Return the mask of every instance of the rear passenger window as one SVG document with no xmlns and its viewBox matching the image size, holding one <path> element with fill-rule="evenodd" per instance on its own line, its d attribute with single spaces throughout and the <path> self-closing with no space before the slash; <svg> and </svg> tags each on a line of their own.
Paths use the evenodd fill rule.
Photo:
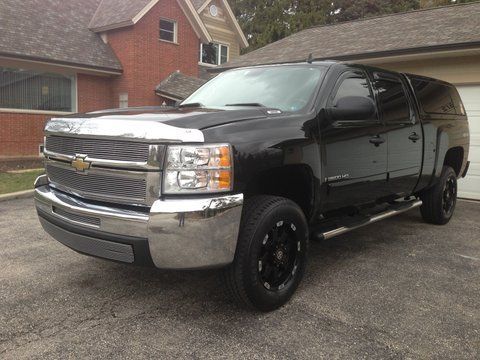
<svg viewBox="0 0 480 360">
<path fill-rule="evenodd" d="M 377 78 L 375 81 L 375 87 L 378 92 L 378 96 L 383 116 L 384 121 L 388 123 L 401 123 L 410 122 L 410 106 L 402 83 L 398 80 L 388 77 L 390 78 Z"/>
<path fill-rule="evenodd" d="M 438 82 L 431 81 L 420 79 L 412 79 L 412 84 L 420 105 L 423 111 L 428 114 L 441 114 L 445 115 L 452 114 L 459 114 L 464 115 L 465 111 L 459 95 L 455 88 Z"/>
</svg>

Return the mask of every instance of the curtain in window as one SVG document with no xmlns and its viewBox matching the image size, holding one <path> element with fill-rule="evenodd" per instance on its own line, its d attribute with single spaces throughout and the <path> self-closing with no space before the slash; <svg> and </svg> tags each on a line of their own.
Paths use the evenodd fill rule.
<svg viewBox="0 0 480 360">
<path fill-rule="evenodd" d="M 6 108 L 32 110 L 39 110 L 69 112 L 74 111 L 74 78 L 58 74 L 37 72 L 28 70 L 5 68 L 0 67 L 0 108 Z"/>
</svg>

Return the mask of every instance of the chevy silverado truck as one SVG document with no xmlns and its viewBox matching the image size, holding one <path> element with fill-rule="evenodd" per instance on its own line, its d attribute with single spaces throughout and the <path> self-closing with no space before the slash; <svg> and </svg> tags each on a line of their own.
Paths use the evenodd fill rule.
<svg viewBox="0 0 480 360">
<path fill-rule="evenodd" d="M 44 150 L 46 174 L 35 182 L 35 202 L 40 221 L 46 232 L 63 244 L 80 253 L 125 263 L 168 269 L 220 268 L 225 287 L 239 303 L 264 311 L 270 311 L 286 303 L 298 286 L 305 272 L 309 239 L 327 239 L 419 206 L 424 221 L 434 224 L 447 224 L 456 206 L 457 179 L 465 175 L 468 168 L 469 128 L 463 104 L 454 86 L 438 80 L 358 65 L 332 62 L 306 62 L 234 69 L 221 73 L 176 107 L 152 107 L 109 110 L 50 119 L 46 124 Z"/>
</svg>

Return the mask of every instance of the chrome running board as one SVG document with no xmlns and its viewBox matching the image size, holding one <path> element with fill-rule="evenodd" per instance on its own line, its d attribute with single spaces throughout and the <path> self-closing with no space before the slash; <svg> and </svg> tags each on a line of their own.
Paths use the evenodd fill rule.
<svg viewBox="0 0 480 360">
<path fill-rule="evenodd" d="M 345 225 L 326 231 L 317 230 L 314 235 L 320 240 L 326 240 L 343 234 L 362 227 L 379 221 L 405 212 L 418 207 L 422 206 L 422 201 L 417 199 L 412 201 L 406 201 L 394 204 L 385 210 L 377 214 L 372 215 L 362 219 L 361 221 L 351 223 L 350 225 Z"/>
</svg>

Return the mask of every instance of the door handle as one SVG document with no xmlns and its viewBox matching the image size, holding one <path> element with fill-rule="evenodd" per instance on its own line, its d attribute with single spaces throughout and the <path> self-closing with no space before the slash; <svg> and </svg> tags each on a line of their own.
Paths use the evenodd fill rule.
<svg viewBox="0 0 480 360">
<path fill-rule="evenodd" d="M 369 139 L 369 142 L 377 147 L 381 144 L 385 142 L 385 139 L 384 139 L 378 135 Z"/>
<path fill-rule="evenodd" d="M 415 132 L 413 132 L 408 138 L 415 143 L 416 141 L 420 140 L 420 136 Z"/>
</svg>

